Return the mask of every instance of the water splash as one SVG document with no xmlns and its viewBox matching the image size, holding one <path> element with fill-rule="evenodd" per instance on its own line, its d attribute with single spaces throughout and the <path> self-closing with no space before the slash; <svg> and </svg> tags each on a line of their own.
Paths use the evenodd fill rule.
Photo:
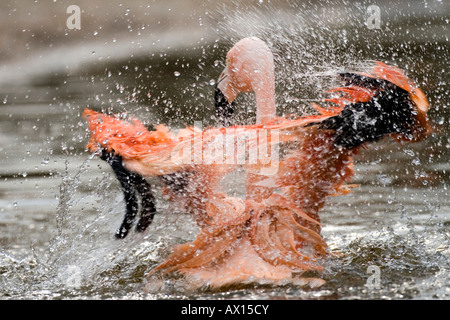
<svg viewBox="0 0 450 320">
<path fill-rule="evenodd" d="M 167 42 L 148 43 L 135 52 L 139 69 L 130 60 L 129 41 L 112 39 L 121 47 L 112 68 L 104 68 L 99 74 L 78 75 L 56 84 L 57 89 L 80 92 L 80 83 L 86 78 L 86 90 L 70 108 L 65 108 L 63 115 L 50 126 L 40 124 L 39 128 L 52 127 L 48 144 L 56 140 L 56 148 L 67 143 L 67 124 L 73 119 L 77 119 L 69 128 L 77 128 L 80 106 L 88 102 L 106 109 L 117 102 L 130 113 L 137 113 L 150 124 L 188 122 L 194 119 L 191 114 L 204 116 L 212 105 L 210 101 L 211 81 L 223 69 L 224 53 L 236 40 L 249 35 L 257 36 L 267 41 L 273 50 L 276 62 L 277 98 L 281 113 L 302 113 L 330 87 L 334 74 L 344 68 L 364 69 L 357 61 L 375 59 L 390 60 L 414 74 L 431 95 L 433 112 L 439 113 L 438 122 L 444 129 L 431 137 L 429 144 L 403 152 L 388 144 L 367 152 L 357 168 L 362 187 L 339 208 L 332 206 L 324 214 L 327 220 L 326 234 L 335 249 L 345 255 L 325 262 L 329 266 L 326 285 L 317 291 L 307 291 L 291 286 L 276 287 L 252 286 L 212 292 L 205 290 L 190 292 L 177 278 L 148 283 L 145 278 L 147 271 L 167 253 L 167 249 L 178 243 L 185 242 L 195 235 L 195 224 L 182 214 L 173 214 L 162 198 L 158 198 L 160 211 L 148 233 L 133 236 L 121 242 L 114 241 L 113 234 L 121 219 L 123 203 L 118 187 L 105 166 L 91 158 L 80 164 L 73 159 L 77 152 L 85 157 L 83 150 L 64 147 L 64 152 L 71 152 L 62 172 L 58 195 L 58 208 L 49 214 L 49 219 L 57 221 L 54 235 L 47 247 L 34 250 L 32 245 L 0 251 L 0 295 L 5 298 L 145 298 L 144 287 L 156 298 L 299 298 L 323 299 L 332 298 L 448 298 L 449 279 L 448 192 L 448 139 L 445 134 L 448 121 L 448 76 L 443 62 L 448 61 L 448 39 L 442 42 L 443 35 L 448 38 L 442 13 L 434 12 L 432 18 L 413 19 L 421 10 L 408 17 L 412 10 L 402 7 L 392 13 L 383 32 L 371 33 L 360 22 L 365 8 L 360 5 L 315 7 L 313 3 L 291 3 L 289 8 L 281 8 L 267 2 L 259 3 L 259 9 L 242 10 L 242 3 L 233 0 L 232 5 L 239 8 L 212 11 L 201 20 L 207 26 L 207 19 L 212 19 L 216 41 L 199 41 L 196 49 L 190 48 L 183 59 L 169 52 Z M 78 61 L 80 48 L 74 50 L 61 61 L 57 51 L 35 66 L 40 72 L 58 60 L 66 68 L 67 60 Z M 367 269 L 372 264 L 381 268 L 381 291 L 370 291 L 364 285 L 368 276 Z M 242 116 L 243 121 L 252 121 L 253 96 L 241 96 L 239 103 L 248 109 Z M 30 89 L 26 87 L 26 103 L 41 103 L 47 89 L 38 92 L 34 86 L 29 98 Z M 86 58 L 100 65 L 99 56 L 107 57 L 101 41 L 95 45 L 95 55 Z M 18 94 L 9 92 L 3 102 L 8 104 L 21 102 Z M 158 61 L 140 57 L 139 52 L 149 53 L 162 51 Z M 46 106 L 39 111 L 43 115 L 56 110 Z M 187 47 L 179 34 L 172 41 Z M 230 193 L 237 191 L 229 183 Z M 67 99 L 56 95 L 57 101 Z"/>
</svg>

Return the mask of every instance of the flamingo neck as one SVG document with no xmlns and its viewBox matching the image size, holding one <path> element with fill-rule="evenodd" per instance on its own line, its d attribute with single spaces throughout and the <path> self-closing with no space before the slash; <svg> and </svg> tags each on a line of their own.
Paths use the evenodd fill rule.
<svg viewBox="0 0 450 320">
<path fill-rule="evenodd" d="M 275 92 L 273 81 L 267 81 L 270 83 L 263 83 L 263 85 L 255 88 L 254 89 L 256 104 L 256 123 L 266 123 L 272 120 L 276 117 Z"/>
</svg>

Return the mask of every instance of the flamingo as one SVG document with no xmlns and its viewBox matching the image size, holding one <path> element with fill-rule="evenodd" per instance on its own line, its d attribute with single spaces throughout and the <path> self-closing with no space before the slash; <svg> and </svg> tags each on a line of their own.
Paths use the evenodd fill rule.
<svg viewBox="0 0 450 320">
<path fill-rule="evenodd" d="M 214 142 L 214 137 L 223 132 L 224 128 L 211 128 L 201 131 L 195 128 L 187 128 L 174 135 L 163 124 L 150 133 L 136 118 L 129 122 L 87 110 L 83 114 L 88 120 L 92 134 L 88 149 L 93 152 L 102 152 L 102 157 L 121 161 L 118 172 L 125 172 L 132 187 L 145 190 L 142 176 L 162 176 L 163 180 L 175 174 L 183 177 L 185 183 L 178 187 L 187 192 L 183 195 L 201 230 L 194 241 L 174 247 L 167 258 L 150 272 L 149 276 L 159 271 L 181 273 L 194 285 L 217 287 L 225 285 L 258 281 L 274 283 L 289 281 L 315 286 L 324 283 L 320 278 L 301 278 L 305 271 L 324 271 L 318 260 L 327 255 L 327 244 L 321 236 L 321 223 L 318 213 L 328 196 L 348 193 L 352 185 L 346 185 L 353 176 L 353 156 L 366 144 L 390 135 L 399 141 L 415 142 L 424 139 L 430 131 L 427 115 L 428 103 L 422 91 L 397 68 L 379 62 L 367 73 L 339 73 L 343 85 L 330 91 L 338 97 L 327 99 L 330 105 L 326 107 L 314 106 L 320 114 L 303 116 L 296 119 L 276 117 L 273 69 L 273 57 L 259 39 L 251 38 L 239 41 L 227 54 L 227 65 L 218 82 L 216 89 L 216 111 L 224 126 L 232 129 L 232 134 L 238 137 L 249 131 L 273 130 L 280 133 L 280 140 L 272 143 L 296 142 L 296 146 L 280 161 L 277 174 L 248 174 L 246 199 L 231 198 L 219 190 L 218 184 L 225 173 L 233 169 L 235 165 L 186 164 L 183 158 L 193 156 L 188 152 L 181 155 L 172 151 L 181 145 L 190 145 L 201 137 L 201 149 Z M 239 92 L 254 91 L 257 104 L 257 123 L 249 126 L 237 126 L 232 124 L 233 102 Z M 169 183 L 169 193 L 178 193 Z M 249 169 L 256 166 L 245 166 Z M 255 139 L 249 143 L 257 143 Z M 123 183 L 124 188 L 130 187 Z"/>
<path fill-rule="evenodd" d="M 233 211 L 233 219 L 223 219 L 211 222 L 202 229 L 194 241 L 175 247 L 169 257 L 151 271 L 150 275 L 160 270 L 180 273 L 187 277 L 192 286 L 209 286 L 214 288 L 241 283 L 255 282 L 276 284 L 289 282 L 314 287 L 322 285 L 324 281 L 318 277 L 306 278 L 301 276 L 306 271 L 323 272 L 320 259 L 327 255 L 327 245 L 320 234 L 322 225 L 318 214 L 328 196 L 341 195 L 350 192 L 353 185 L 348 185 L 354 174 L 352 157 L 366 144 L 378 141 L 389 135 L 398 141 L 416 142 L 424 139 L 431 131 L 426 113 L 429 107 L 426 97 L 421 90 L 398 69 L 377 61 L 368 74 L 348 73 L 339 74 L 344 86 L 330 90 L 339 96 L 327 99 L 331 106 L 324 108 L 314 104 L 320 115 L 304 116 L 294 120 L 278 118 L 265 124 L 266 128 L 283 131 L 285 136 L 280 141 L 295 141 L 299 144 L 281 161 L 277 175 L 265 177 L 271 184 L 271 192 L 261 197 L 246 199 L 244 211 Z M 264 177 L 259 178 L 259 182 L 264 182 Z M 275 194 L 274 189 L 281 189 Z"/>
</svg>

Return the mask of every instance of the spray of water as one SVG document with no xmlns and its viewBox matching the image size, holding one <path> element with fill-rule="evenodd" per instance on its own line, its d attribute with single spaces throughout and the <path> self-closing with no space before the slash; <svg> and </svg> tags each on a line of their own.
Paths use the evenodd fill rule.
<svg viewBox="0 0 450 320">
<path fill-rule="evenodd" d="M 58 205 L 55 211 L 56 228 L 46 251 L 23 255 L 0 251 L 0 287 L 7 288 L 9 297 L 54 298 L 64 297 L 145 298 L 144 287 L 152 298 L 180 298 L 188 296 L 214 298 L 258 297 L 331 298 L 348 297 L 371 298 L 448 297 L 450 243 L 445 215 L 449 212 L 447 184 L 448 139 L 436 133 L 427 145 L 405 150 L 396 145 L 387 144 L 359 159 L 356 181 L 362 187 L 343 202 L 333 200 L 324 210 L 324 236 L 338 255 L 325 261 L 327 285 L 317 291 L 309 292 L 289 285 L 281 288 L 255 286 L 218 291 L 189 291 L 180 279 L 164 278 L 147 283 L 145 275 L 157 262 L 162 260 L 173 245 L 191 240 L 196 233 L 195 223 L 181 212 L 175 212 L 159 194 L 157 199 L 159 211 L 152 226 L 144 234 L 134 234 L 121 242 L 112 236 L 122 217 L 124 205 L 118 185 L 109 169 L 98 160 L 87 156 L 81 163 L 75 162 L 69 153 L 59 182 Z M 98 73 L 79 77 L 104 89 L 103 93 L 85 97 L 90 104 L 113 112 L 122 111 L 147 121 L 148 126 L 160 123 L 179 126 L 203 119 L 206 125 L 213 123 L 212 87 L 224 64 L 224 54 L 239 38 L 256 36 L 266 41 L 274 53 L 276 68 L 277 103 L 279 115 L 300 114 L 311 111 L 310 102 L 321 102 L 325 91 L 334 85 L 336 73 L 345 70 L 363 71 L 371 60 L 381 60 L 393 63 L 418 77 L 418 83 L 433 92 L 430 98 L 439 115 L 438 122 L 444 127 L 448 122 L 448 77 L 440 63 L 448 58 L 448 48 L 442 45 L 438 31 L 431 37 L 421 33 L 411 38 L 413 19 L 404 17 L 411 11 L 395 12 L 385 18 L 382 31 L 370 30 L 364 24 L 366 6 L 362 4 L 292 2 L 286 5 L 261 2 L 248 8 L 238 0 L 203 15 L 202 22 L 214 31 L 214 41 L 202 40 L 184 56 L 167 52 L 156 53 L 133 64 L 131 60 L 106 66 Z M 239 96 L 241 123 L 254 122 L 254 102 L 252 94 Z M 379 267 L 381 288 L 373 290 L 365 286 L 370 265 Z M 239 193 L 231 176 L 225 187 L 230 194 Z M 80 104 L 66 110 L 76 119 L 84 105 Z M 75 140 L 88 140 L 82 127 Z M 439 23 L 439 14 L 430 20 Z M 432 168 L 422 168 L 427 163 Z"/>
</svg>

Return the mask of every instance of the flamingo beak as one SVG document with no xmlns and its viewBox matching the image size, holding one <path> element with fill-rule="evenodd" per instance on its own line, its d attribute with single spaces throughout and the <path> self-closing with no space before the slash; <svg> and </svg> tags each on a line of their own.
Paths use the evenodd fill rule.
<svg viewBox="0 0 450 320">
<path fill-rule="evenodd" d="M 232 87 L 230 83 L 230 77 L 228 74 L 228 68 L 226 67 L 220 76 L 215 89 L 215 102 L 216 114 L 218 118 L 222 125 L 226 127 L 232 125 L 232 120 L 231 118 L 234 112 L 234 101 L 229 102 L 230 96 L 230 92 L 233 92 Z M 231 94 L 233 101 L 236 95 Z"/>
</svg>

